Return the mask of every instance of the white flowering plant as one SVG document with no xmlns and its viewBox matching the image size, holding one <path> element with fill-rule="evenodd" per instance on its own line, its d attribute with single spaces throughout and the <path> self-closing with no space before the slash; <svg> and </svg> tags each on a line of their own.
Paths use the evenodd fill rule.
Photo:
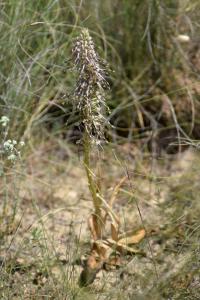
<svg viewBox="0 0 200 300">
<path fill-rule="evenodd" d="M 8 138 L 9 123 L 10 121 L 8 117 L 4 115 L 0 119 L 0 125 L 1 139 L 0 146 L 1 162 L 3 158 L 12 163 L 14 163 L 19 159 L 21 158 L 21 150 L 24 145 L 25 145 L 24 141 L 19 141 L 19 142 L 14 139 L 8 139 L 7 136 Z"/>
</svg>

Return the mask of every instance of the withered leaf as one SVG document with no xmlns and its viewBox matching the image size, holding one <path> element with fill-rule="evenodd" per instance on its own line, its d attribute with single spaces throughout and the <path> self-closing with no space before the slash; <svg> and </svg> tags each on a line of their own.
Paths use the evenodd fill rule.
<svg viewBox="0 0 200 300">
<path fill-rule="evenodd" d="M 118 239 L 118 227 L 115 223 L 111 223 L 111 236 L 113 240 L 117 241 Z"/>
<path fill-rule="evenodd" d="M 88 220 L 88 226 L 90 230 L 92 237 L 94 241 L 101 238 L 101 229 L 99 223 L 98 225 L 97 216 L 95 214 L 91 214 Z"/>
<path fill-rule="evenodd" d="M 107 241 L 112 247 L 112 248 L 116 250 L 122 254 L 131 254 L 142 253 L 142 251 L 138 249 L 124 245 L 125 244 L 120 244 L 120 243 L 115 241 L 111 239 L 107 239 Z"/>
<path fill-rule="evenodd" d="M 119 245 L 120 244 L 126 245 L 137 244 L 145 237 L 146 233 L 144 229 L 142 229 L 138 230 L 139 231 L 133 233 L 129 232 L 123 234 L 123 238 L 121 235 L 121 237 L 118 241 Z"/>
<path fill-rule="evenodd" d="M 81 287 L 86 286 L 94 282 L 95 278 L 96 278 L 96 274 L 99 272 L 102 267 L 103 263 L 102 261 L 98 259 L 98 256 L 95 251 L 93 251 L 87 260 L 86 264 L 80 275 L 79 282 L 79 284 Z"/>
<path fill-rule="evenodd" d="M 118 193 L 121 186 L 125 181 L 127 178 L 127 176 L 124 176 L 120 181 L 115 187 L 112 193 L 109 204 L 110 206 L 111 207 L 112 207 L 114 202 L 116 199 Z"/>
<path fill-rule="evenodd" d="M 120 268 L 118 267 L 122 266 L 123 262 L 122 264 L 122 258 L 120 256 L 116 255 L 114 256 L 110 256 L 109 258 L 104 265 L 105 270 L 108 271 L 113 269 L 114 268 Z"/>
<path fill-rule="evenodd" d="M 96 251 L 101 259 L 107 259 L 109 256 L 111 251 L 108 250 L 110 250 L 110 246 L 102 240 L 98 240 L 94 242 L 92 247 L 92 251 Z"/>
</svg>

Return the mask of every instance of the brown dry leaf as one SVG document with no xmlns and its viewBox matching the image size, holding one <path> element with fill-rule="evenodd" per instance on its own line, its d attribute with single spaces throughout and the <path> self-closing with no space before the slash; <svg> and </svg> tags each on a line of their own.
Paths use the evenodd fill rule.
<svg viewBox="0 0 200 300">
<path fill-rule="evenodd" d="M 100 200 L 101 200 L 103 205 L 102 208 L 105 211 L 106 217 L 109 215 L 113 223 L 117 222 L 115 223 L 119 224 L 120 224 L 120 222 L 118 216 L 117 216 L 112 208 L 107 202 L 104 198 L 99 195 Z"/>
<path fill-rule="evenodd" d="M 127 176 L 124 176 L 120 181 L 115 187 L 112 193 L 109 204 L 110 206 L 111 207 L 112 207 L 114 202 L 116 199 L 118 193 L 121 186 L 125 181 L 127 178 Z"/>
<path fill-rule="evenodd" d="M 101 268 L 101 263 L 102 265 L 101 259 L 100 261 L 99 257 L 98 253 L 97 253 L 94 251 L 93 250 L 87 261 L 87 267 L 92 270 L 96 270 L 100 268 Z"/>
<path fill-rule="evenodd" d="M 92 252 L 94 251 L 98 254 L 101 259 L 107 259 L 109 257 L 111 250 L 110 252 L 110 247 L 102 240 L 98 240 L 94 242 L 92 248 Z"/>
<path fill-rule="evenodd" d="M 96 274 L 101 270 L 103 263 L 101 259 L 100 261 L 98 254 L 94 251 L 93 250 L 91 254 L 88 258 L 85 266 L 80 275 L 79 282 L 80 287 L 87 286 L 92 283 L 93 283 L 96 277 Z"/>
<path fill-rule="evenodd" d="M 90 230 L 93 240 L 95 241 L 101 238 L 101 230 L 99 225 L 97 221 L 97 216 L 95 214 L 91 214 L 88 220 L 88 226 Z"/>
<path fill-rule="evenodd" d="M 117 256 L 111 256 L 105 264 L 105 266 L 104 267 L 106 271 L 109 271 L 113 269 L 114 268 L 116 268 L 122 266 L 122 259 L 121 257 L 116 255 Z"/>
<path fill-rule="evenodd" d="M 129 245 L 133 244 L 137 244 L 145 237 L 146 233 L 144 229 L 142 229 L 138 230 L 136 233 L 130 232 L 124 233 L 124 237 L 120 236 L 122 237 L 118 240 L 118 244 Z"/>
<path fill-rule="evenodd" d="M 111 224 L 111 236 L 113 240 L 117 241 L 118 239 L 118 226 L 116 224 L 112 223 Z"/>
<path fill-rule="evenodd" d="M 143 252 L 141 250 L 121 244 L 111 239 L 107 239 L 108 244 L 114 249 L 118 251 L 122 254 L 126 253 L 127 254 L 133 254 L 140 253 L 142 254 Z"/>
</svg>

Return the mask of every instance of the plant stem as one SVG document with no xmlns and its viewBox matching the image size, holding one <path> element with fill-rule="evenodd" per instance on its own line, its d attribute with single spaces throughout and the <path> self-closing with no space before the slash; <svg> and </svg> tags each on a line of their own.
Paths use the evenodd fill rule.
<svg viewBox="0 0 200 300">
<path fill-rule="evenodd" d="M 98 220 L 101 221 L 101 206 L 102 202 L 100 198 L 98 196 L 97 190 L 97 186 L 94 180 L 93 175 L 91 171 L 90 164 L 91 143 L 91 142 L 90 138 L 87 132 L 85 130 L 83 139 L 84 151 L 84 166 L 86 171 L 88 182 L 89 189 L 92 196 L 93 203 L 96 215 Z"/>
</svg>

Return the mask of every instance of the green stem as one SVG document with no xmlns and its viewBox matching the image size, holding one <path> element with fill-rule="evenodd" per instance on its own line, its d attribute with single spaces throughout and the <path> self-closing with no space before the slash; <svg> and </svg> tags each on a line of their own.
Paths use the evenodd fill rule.
<svg viewBox="0 0 200 300">
<path fill-rule="evenodd" d="M 97 186 L 94 180 L 93 175 L 91 171 L 90 164 L 90 163 L 91 143 L 90 138 L 87 132 L 85 131 L 83 140 L 84 150 L 84 166 L 86 171 L 88 182 L 89 189 L 91 193 L 92 198 L 96 216 L 97 216 L 97 219 L 101 220 L 101 206 L 102 202 L 100 198 L 98 196 L 97 190 Z"/>
</svg>

